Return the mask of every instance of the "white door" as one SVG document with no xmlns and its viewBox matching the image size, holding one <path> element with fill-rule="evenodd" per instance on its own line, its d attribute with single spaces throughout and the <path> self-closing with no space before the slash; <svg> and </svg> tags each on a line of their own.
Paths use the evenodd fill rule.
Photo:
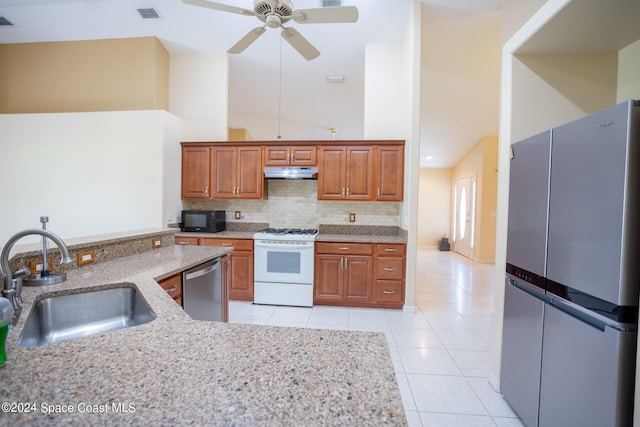
<svg viewBox="0 0 640 427">
<path fill-rule="evenodd" d="M 475 178 L 471 177 L 463 177 L 455 180 L 453 193 L 454 199 L 453 220 L 452 218 L 453 230 L 452 237 L 453 249 L 457 252 L 472 259 L 473 255 L 474 242 L 475 204 Z"/>
</svg>

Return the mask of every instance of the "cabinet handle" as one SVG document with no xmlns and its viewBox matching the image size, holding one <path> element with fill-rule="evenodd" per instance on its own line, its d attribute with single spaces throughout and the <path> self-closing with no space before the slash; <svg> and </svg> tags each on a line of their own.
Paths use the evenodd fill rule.
<svg viewBox="0 0 640 427">
<path fill-rule="evenodd" d="M 347 247 L 339 247 L 338 250 L 345 251 L 349 250 L 351 248 Z"/>
<path fill-rule="evenodd" d="M 222 243 L 222 246 L 233 246 L 233 244 L 231 243 Z"/>
<path fill-rule="evenodd" d="M 291 153 L 290 156 L 290 162 L 292 165 L 295 161 L 295 153 Z"/>
<path fill-rule="evenodd" d="M 380 197 L 380 188 L 378 188 L 377 191 L 377 198 L 379 201 Z"/>
<path fill-rule="evenodd" d="M 165 292 L 169 294 L 175 291 L 176 289 L 177 291 L 177 285 L 169 289 L 165 290 Z"/>
<path fill-rule="evenodd" d="M 396 248 L 385 248 L 385 252 L 396 252 Z"/>
<path fill-rule="evenodd" d="M 189 245 L 189 242 L 185 241 L 181 241 L 180 240 L 179 245 Z"/>
<path fill-rule="evenodd" d="M 397 269 L 393 268 L 386 267 L 382 270 L 387 271 L 394 271 Z"/>
<path fill-rule="evenodd" d="M 345 257 L 343 257 L 344 261 L 344 267 L 342 268 L 346 268 L 344 269 L 348 268 L 348 259 Z"/>
<path fill-rule="evenodd" d="M 387 294 L 390 295 L 395 294 L 395 291 L 388 291 L 384 290 L 383 293 L 383 294 Z"/>
<path fill-rule="evenodd" d="M 205 194 L 208 195 L 209 193 L 209 187 L 210 186 L 206 185 L 205 190 Z"/>
<path fill-rule="evenodd" d="M 347 187 L 346 190 L 346 197 L 349 197 L 349 187 Z"/>
<path fill-rule="evenodd" d="M 342 191 L 342 193 L 341 194 L 344 199 L 345 195 L 345 189 L 343 186 Z"/>
</svg>

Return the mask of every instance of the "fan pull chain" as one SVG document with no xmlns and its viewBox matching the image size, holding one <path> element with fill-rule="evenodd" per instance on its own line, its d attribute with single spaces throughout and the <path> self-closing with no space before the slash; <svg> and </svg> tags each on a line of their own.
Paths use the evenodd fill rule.
<svg viewBox="0 0 640 427">
<path fill-rule="evenodd" d="M 282 92 L 282 38 L 278 38 L 280 39 L 279 66 L 279 83 L 278 106 L 278 132 L 277 139 L 282 139 L 281 132 L 281 114 Z"/>
</svg>

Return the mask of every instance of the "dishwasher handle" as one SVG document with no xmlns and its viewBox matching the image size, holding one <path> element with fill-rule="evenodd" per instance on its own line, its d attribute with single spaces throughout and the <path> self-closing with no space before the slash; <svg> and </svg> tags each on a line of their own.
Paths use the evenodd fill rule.
<svg viewBox="0 0 640 427">
<path fill-rule="evenodd" d="M 190 280 L 207 274 L 219 268 L 220 266 L 220 261 L 218 258 L 217 261 L 213 264 L 201 270 L 198 270 L 191 273 L 186 274 L 185 276 L 186 280 Z"/>
</svg>

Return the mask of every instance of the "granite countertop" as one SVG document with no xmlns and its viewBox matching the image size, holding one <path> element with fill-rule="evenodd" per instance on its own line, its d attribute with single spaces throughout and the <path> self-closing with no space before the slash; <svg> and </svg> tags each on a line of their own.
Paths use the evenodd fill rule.
<svg viewBox="0 0 640 427">
<path fill-rule="evenodd" d="M 178 232 L 175 237 L 197 237 L 208 238 L 231 239 L 253 239 L 253 237 L 256 232 L 254 231 L 229 231 L 225 230 L 220 232 L 214 233 L 187 232 Z"/>
<path fill-rule="evenodd" d="M 226 253 L 231 248 L 192 246 L 168 246 L 163 248 L 69 271 L 67 281 L 57 285 L 23 289 L 24 309 L 18 324 L 10 330 L 7 342 L 8 361 L 0 367 L 0 399 L 3 403 L 1 419 L 13 426 L 56 425 L 244 425 L 407 425 L 386 339 L 381 333 L 302 329 L 197 321 L 191 319 L 154 280 L 164 278 Z M 40 294 L 53 291 L 74 292 L 87 286 L 104 286 L 122 282 L 131 283 L 138 288 L 158 317 L 149 323 L 104 334 L 30 348 L 17 347 L 17 340 L 32 305 Z"/>
<path fill-rule="evenodd" d="M 362 243 L 391 243 L 404 244 L 406 243 L 406 239 L 398 235 L 371 235 L 349 234 L 330 234 L 320 233 L 315 240 L 317 242 L 339 242 Z"/>
</svg>

